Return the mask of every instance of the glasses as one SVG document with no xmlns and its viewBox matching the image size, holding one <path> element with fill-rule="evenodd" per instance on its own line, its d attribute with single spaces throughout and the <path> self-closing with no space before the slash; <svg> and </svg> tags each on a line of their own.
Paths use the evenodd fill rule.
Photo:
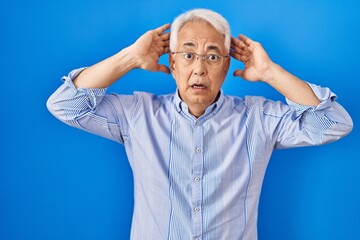
<svg viewBox="0 0 360 240">
<path fill-rule="evenodd" d="M 171 52 L 171 54 L 180 54 L 183 61 L 185 63 L 188 65 L 190 65 L 195 62 L 195 58 L 196 60 L 200 58 L 206 62 L 209 66 L 218 66 L 222 64 L 224 58 L 228 58 L 230 56 L 228 55 L 225 56 L 217 54 L 210 53 L 212 54 L 200 54 L 192 52 Z"/>
</svg>

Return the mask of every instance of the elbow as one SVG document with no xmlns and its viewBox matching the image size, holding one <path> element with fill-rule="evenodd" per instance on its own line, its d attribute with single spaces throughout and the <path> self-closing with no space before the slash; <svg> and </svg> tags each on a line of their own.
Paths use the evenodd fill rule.
<svg viewBox="0 0 360 240">
<path fill-rule="evenodd" d="M 61 102 L 57 101 L 53 93 L 48 99 L 46 103 L 46 106 L 48 110 L 52 115 L 58 119 L 63 122 L 66 122 L 65 115 L 63 110 L 61 106 Z"/>
<path fill-rule="evenodd" d="M 339 104 L 334 104 L 332 109 L 326 116 L 330 119 L 335 123 L 329 128 L 327 132 L 331 134 L 332 136 L 336 136 L 339 138 L 345 137 L 347 135 L 353 130 L 353 121 L 351 117 L 347 111 Z"/>
<path fill-rule="evenodd" d="M 326 131 L 325 136 L 322 143 L 328 143 L 336 141 L 350 134 L 353 128 L 353 123 L 351 119 L 345 123 L 344 122 L 340 123 L 341 122 L 336 123 Z"/>
<path fill-rule="evenodd" d="M 343 132 L 342 138 L 343 137 L 349 134 L 353 129 L 353 122 L 351 118 L 349 117 L 348 121 L 347 122 L 342 124 Z"/>
<path fill-rule="evenodd" d="M 49 112 L 54 115 L 54 111 L 55 107 L 54 106 L 54 102 L 52 98 L 52 96 L 50 96 L 47 101 L 46 104 L 46 106 Z"/>
<path fill-rule="evenodd" d="M 353 121 L 350 115 L 345 111 L 345 114 L 343 114 L 343 118 L 337 123 L 341 129 L 341 133 L 342 133 L 341 137 L 343 137 L 349 134 L 353 129 Z"/>
<path fill-rule="evenodd" d="M 52 115 L 57 116 L 58 112 L 59 112 L 59 108 L 58 105 L 55 100 L 52 94 L 48 99 L 46 103 L 46 106 L 48 110 Z"/>
</svg>

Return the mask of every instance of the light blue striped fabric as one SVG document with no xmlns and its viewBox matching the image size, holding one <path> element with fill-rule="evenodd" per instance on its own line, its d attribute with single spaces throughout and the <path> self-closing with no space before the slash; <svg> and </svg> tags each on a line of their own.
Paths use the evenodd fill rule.
<svg viewBox="0 0 360 240">
<path fill-rule="evenodd" d="M 49 99 L 47 104 L 49 109 L 57 118 L 70 125 L 102 136 L 124 144 L 134 176 L 134 186 L 135 202 L 131 234 L 131 239 L 142 240 L 188 240 L 192 239 L 213 240 L 257 240 L 257 220 L 259 197 L 263 179 L 268 162 L 274 149 L 323 144 L 336 140 L 350 132 L 352 128 L 352 120 L 344 109 L 335 101 L 336 97 L 329 89 L 311 85 L 315 93 L 322 101 L 320 105 L 314 108 L 295 104 L 289 101 L 289 105 L 268 100 L 261 97 L 247 97 L 243 98 L 227 96 L 222 93 L 217 102 L 208 107 L 204 115 L 197 119 L 190 114 L 186 105 L 177 94 L 171 94 L 158 96 L 142 92 L 136 92 L 132 95 L 105 94 L 106 89 L 76 89 L 71 80 L 83 69 L 76 69 L 63 79 L 64 83 Z"/>
</svg>

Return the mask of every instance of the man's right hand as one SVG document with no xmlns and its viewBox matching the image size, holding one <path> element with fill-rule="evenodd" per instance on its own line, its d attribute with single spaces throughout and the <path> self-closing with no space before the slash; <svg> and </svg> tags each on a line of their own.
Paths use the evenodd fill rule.
<svg viewBox="0 0 360 240">
<path fill-rule="evenodd" d="M 166 73 L 170 73 L 169 68 L 158 63 L 160 56 L 169 52 L 169 43 L 170 33 L 165 33 L 163 32 L 170 28 L 170 24 L 166 24 L 156 29 L 151 30 L 142 35 L 135 43 L 112 56 L 86 69 L 77 76 L 74 81 L 73 81 L 76 87 L 89 88 L 103 88 L 108 87 L 128 72 L 135 68 L 139 68 L 152 71 L 160 71 Z"/>
<path fill-rule="evenodd" d="M 155 71 L 153 72 L 159 71 L 170 74 L 170 69 L 166 66 L 158 63 L 160 57 L 165 54 L 169 52 L 169 46 L 170 32 L 164 32 L 170 28 L 170 24 L 166 24 L 156 29 L 148 31 L 139 38 L 138 38 L 136 42 L 129 47 L 129 50 L 133 53 L 137 60 L 137 64 L 139 68 L 146 70 Z"/>
</svg>

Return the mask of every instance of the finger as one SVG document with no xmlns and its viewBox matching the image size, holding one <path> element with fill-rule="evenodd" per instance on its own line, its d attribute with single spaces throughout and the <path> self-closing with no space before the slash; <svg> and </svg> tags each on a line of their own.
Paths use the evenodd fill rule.
<svg viewBox="0 0 360 240">
<path fill-rule="evenodd" d="M 230 55 L 239 60 L 242 61 L 242 59 L 246 59 L 246 60 L 251 58 L 251 52 L 244 50 L 239 50 L 237 51 L 231 48 Z"/>
<path fill-rule="evenodd" d="M 254 43 L 254 41 L 248 37 L 242 34 L 240 34 L 239 37 L 239 39 L 243 41 L 245 44 L 249 46 L 250 45 Z"/>
<path fill-rule="evenodd" d="M 164 50 L 164 54 L 171 52 L 170 51 L 169 46 L 165 46 L 167 47 L 164 47 L 163 52 Z"/>
<path fill-rule="evenodd" d="M 232 50 L 238 52 L 238 53 L 246 55 L 250 55 L 251 53 L 249 49 L 247 48 L 242 48 L 236 45 L 233 45 L 233 43 L 230 47 Z"/>
<path fill-rule="evenodd" d="M 238 39 L 234 37 L 231 37 L 231 45 L 239 46 L 240 48 L 241 45 L 241 41 Z"/>
<path fill-rule="evenodd" d="M 234 51 L 230 51 L 229 55 L 235 59 L 240 61 L 241 55 L 238 53 Z"/>
<path fill-rule="evenodd" d="M 249 67 L 249 63 L 251 63 L 251 59 L 247 56 L 242 55 L 235 52 L 230 52 L 230 56 L 239 61 L 243 63 L 245 67 Z"/>
<path fill-rule="evenodd" d="M 246 43 L 242 40 L 237 38 L 232 37 L 231 40 L 231 44 L 237 46 L 241 48 L 243 48 L 247 47 Z"/>
<path fill-rule="evenodd" d="M 166 54 L 170 52 L 169 47 L 167 46 L 162 47 L 161 49 L 159 49 L 158 53 L 159 51 L 159 57 Z"/>
<path fill-rule="evenodd" d="M 240 53 L 242 49 L 238 46 L 236 45 L 231 44 L 230 47 L 233 51 Z"/>
<path fill-rule="evenodd" d="M 170 32 L 166 32 L 168 33 L 164 33 L 161 35 L 161 39 L 165 41 L 170 39 Z"/>
<path fill-rule="evenodd" d="M 169 40 L 165 41 L 162 41 L 156 42 L 156 46 L 164 47 L 169 46 Z"/>
<path fill-rule="evenodd" d="M 159 34 L 163 33 L 165 31 L 170 28 L 171 25 L 168 23 L 166 24 L 165 24 L 155 29 L 155 31 Z"/>
<path fill-rule="evenodd" d="M 163 41 L 163 42 L 165 46 L 169 46 L 170 40 L 165 40 L 167 41 Z"/>
</svg>

